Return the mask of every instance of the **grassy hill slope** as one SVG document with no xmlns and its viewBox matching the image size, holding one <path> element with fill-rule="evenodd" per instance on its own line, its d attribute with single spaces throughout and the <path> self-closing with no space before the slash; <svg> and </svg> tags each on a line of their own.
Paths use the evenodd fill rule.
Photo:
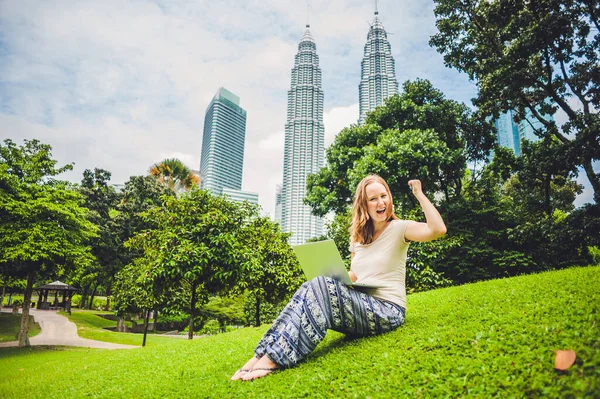
<svg viewBox="0 0 600 399">
<path fill-rule="evenodd" d="M 332 331 L 307 361 L 295 368 L 276 373 L 264 379 L 246 383 L 228 381 L 231 374 L 250 357 L 254 346 L 267 327 L 251 328 L 189 342 L 174 339 L 171 343 L 130 350 L 113 351 L 69 348 L 0 349 L 0 398 L 89 397 L 223 398 L 232 397 L 357 397 L 387 398 L 398 397 L 598 397 L 600 393 L 600 344 L 599 339 L 600 267 L 585 267 L 447 288 L 409 296 L 406 324 L 395 332 L 368 339 L 350 340 Z M 571 349 L 577 352 L 576 363 L 566 373 L 553 370 L 554 350 Z"/>
</svg>

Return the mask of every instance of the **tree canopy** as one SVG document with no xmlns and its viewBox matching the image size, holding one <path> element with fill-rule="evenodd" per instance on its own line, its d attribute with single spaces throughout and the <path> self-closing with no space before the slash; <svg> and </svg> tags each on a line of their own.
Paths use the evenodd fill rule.
<svg viewBox="0 0 600 399">
<path fill-rule="evenodd" d="M 538 121 L 543 126 L 535 132 L 540 137 L 552 136 L 562 144 L 563 159 L 570 160 L 572 167 L 582 166 L 592 186 L 596 203 L 600 203 L 600 175 L 594 171 L 592 163 L 600 159 L 600 63 L 600 34 L 599 30 L 600 2 L 588 0 L 490 1 L 436 0 L 435 12 L 439 33 L 431 37 L 430 44 L 443 54 L 446 65 L 467 73 L 480 90 L 474 103 L 483 115 L 496 117 L 503 112 L 515 109 L 517 120 L 529 122 Z M 548 115 L 555 115 L 559 109 L 569 118 L 561 127 Z"/>
<path fill-rule="evenodd" d="M 419 79 L 413 82 L 407 81 L 401 93 L 386 100 L 385 105 L 378 108 L 368 115 L 365 125 L 353 125 L 341 131 L 326 152 L 327 165 L 317 173 L 308 177 L 306 203 L 312 207 L 314 214 L 322 216 L 331 211 L 343 214 L 352 201 L 353 188 L 367 173 L 377 173 L 390 183 L 390 189 L 396 202 L 407 210 L 414 208 L 416 204 L 408 188 L 408 180 L 416 178 L 422 179 L 424 190 L 431 192 L 441 192 L 446 200 L 461 194 L 467 160 L 480 160 L 488 153 L 493 144 L 490 125 L 476 118 L 464 104 L 448 99 L 428 81 Z"/>
<path fill-rule="evenodd" d="M 36 140 L 25 140 L 24 145 L 18 146 L 8 138 L 0 148 L 0 262 L 10 267 L 3 267 L 3 272 L 9 275 L 27 278 L 19 343 L 22 347 L 29 345 L 27 334 L 30 298 L 36 278 L 41 275 L 56 276 L 76 267 L 81 267 L 94 261 L 90 252 L 89 241 L 96 236 L 97 228 L 88 218 L 88 210 L 83 206 L 84 200 L 82 196 L 72 189 L 68 183 L 57 180 L 54 177 L 66 170 L 71 169 L 71 165 L 56 167 L 57 162 L 51 157 L 51 147 Z"/>
<path fill-rule="evenodd" d="M 179 160 L 174 158 L 166 159 L 151 166 L 149 170 L 150 175 L 157 179 L 158 182 L 174 192 L 186 191 L 199 184 L 200 180 L 199 176 L 195 174 Z"/>
</svg>

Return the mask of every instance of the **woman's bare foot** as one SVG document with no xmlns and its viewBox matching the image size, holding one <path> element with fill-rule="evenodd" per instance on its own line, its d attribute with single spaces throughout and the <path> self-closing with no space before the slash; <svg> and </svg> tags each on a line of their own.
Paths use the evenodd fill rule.
<svg viewBox="0 0 600 399">
<path fill-rule="evenodd" d="M 259 361 L 259 358 L 255 357 L 253 357 L 240 369 L 231 377 L 231 380 L 237 380 L 241 379 L 244 375 L 250 372 L 255 364 Z"/>
<path fill-rule="evenodd" d="M 268 356 L 265 355 L 258 360 L 253 366 L 251 371 L 246 373 L 242 376 L 242 380 L 247 381 L 256 379 L 264 377 L 269 374 L 277 370 L 278 368 L 277 364 L 271 360 Z"/>
</svg>

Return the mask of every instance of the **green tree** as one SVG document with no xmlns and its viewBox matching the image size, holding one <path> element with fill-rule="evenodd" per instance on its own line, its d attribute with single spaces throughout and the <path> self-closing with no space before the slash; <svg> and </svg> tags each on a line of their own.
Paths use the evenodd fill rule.
<svg viewBox="0 0 600 399">
<path fill-rule="evenodd" d="M 193 338 L 194 320 L 197 314 L 197 308 L 208 300 L 209 296 L 232 291 L 242 276 L 246 276 L 251 266 L 252 253 L 245 240 L 238 239 L 250 235 L 244 230 L 249 228 L 251 219 L 257 216 L 258 210 L 247 203 L 236 203 L 220 196 L 215 196 L 207 191 L 195 189 L 178 197 L 165 196 L 163 206 L 159 208 L 152 208 L 144 213 L 144 218 L 153 228 L 143 231 L 130 239 L 126 245 L 144 251 L 144 262 L 152 267 L 155 280 L 159 279 L 169 287 L 181 287 L 187 291 L 187 310 L 190 315 L 189 338 Z"/>
<path fill-rule="evenodd" d="M 378 108 L 368 115 L 365 126 L 353 125 L 341 131 L 326 152 L 327 166 L 314 175 L 308 176 L 306 203 L 311 206 L 316 215 L 322 216 L 332 211 L 337 214 L 346 212 L 353 199 L 353 187 L 368 173 L 377 173 L 389 182 L 392 195 L 404 211 L 416 206 L 407 184 L 412 177 L 421 179 L 427 192 L 442 194 L 446 201 L 460 197 L 467 160 L 480 160 L 487 154 L 493 142 L 490 125 L 479 119 L 465 106 L 447 98 L 427 80 L 405 81 L 402 93 L 386 100 L 385 105 Z"/>
<path fill-rule="evenodd" d="M 155 164 L 150 167 L 149 172 L 150 176 L 156 178 L 159 183 L 174 192 L 187 191 L 199 184 L 200 178 L 195 174 L 179 160 L 174 158 L 172 159 L 166 159 L 161 162 Z"/>
<path fill-rule="evenodd" d="M 272 305 L 279 303 L 291 292 L 295 292 L 303 280 L 303 273 L 291 248 L 288 243 L 289 233 L 283 233 L 279 225 L 266 217 L 258 217 L 253 219 L 247 232 L 249 233 L 246 237 L 248 247 L 252 249 L 252 254 L 251 258 L 252 266 L 247 275 L 238 285 L 240 291 L 247 290 L 248 297 L 254 300 L 254 326 L 261 326 L 261 305 L 268 303 Z"/>
<path fill-rule="evenodd" d="M 475 102 L 482 114 L 496 117 L 507 110 L 516 110 L 518 120 L 539 121 L 544 127 L 535 133 L 542 137 L 555 137 L 562 145 L 563 156 L 575 165 L 582 166 L 592 186 L 596 203 L 600 203 L 600 175 L 593 170 L 593 161 L 600 159 L 600 118 L 598 114 L 600 107 L 600 34 L 599 30 L 600 2 L 587 0 L 491 1 L 435 0 L 438 33 L 431 38 L 430 44 L 443 54 L 446 65 L 467 73 L 478 86 L 479 92 Z M 547 120 L 544 115 L 554 115 L 560 108 L 569 120 L 559 127 L 554 120 Z"/>
<path fill-rule="evenodd" d="M 84 170 L 82 181 L 78 189 L 85 199 L 85 206 L 90 210 L 89 219 L 100 228 L 98 237 L 93 239 L 91 243 L 93 255 L 98 259 L 92 266 L 91 270 L 87 270 L 79 278 L 84 288 L 82 295 L 82 309 L 85 305 L 87 294 L 91 291 L 89 302 L 91 308 L 96 290 L 100 286 L 105 288 L 107 297 L 106 310 L 110 308 L 111 289 L 114 276 L 123 266 L 120 254 L 122 250 L 122 243 L 118 235 L 118 228 L 115 218 L 115 210 L 120 200 L 120 196 L 109 183 L 111 173 L 103 169 L 95 168 L 94 171 Z"/>
<path fill-rule="evenodd" d="M 93 260 L 88 243 L 96 235 L 97 227 L 87 219 L 87 210 L 83 205 L 83 197 L 69 187 L 66 183 L 53 178 L 72 166 L 55 167 L 57 162 L 51 157 L 51 147 L 36 140 L 25 140 L 23 146 L 18 146 L 8 138 L 0 147 L 0 262 L 11 266 L 8 275 L 26 278 L 27 284 L 25 291 L 21 327 L 19 333 L 19 346 L 29 346 L 28 331 L 29 308 L 34 284 L 38 276 L 55 276 L 81 265 L 89 264 Z"/>
</svg>

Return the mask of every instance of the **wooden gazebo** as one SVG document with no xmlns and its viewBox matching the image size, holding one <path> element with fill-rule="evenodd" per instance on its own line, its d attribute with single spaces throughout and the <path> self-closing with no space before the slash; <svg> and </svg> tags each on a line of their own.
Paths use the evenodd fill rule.
<svg viewBox="0 0 600 399">
<path fill-rule="evenodd" d="M 70 310 L 71 299 L 73 295 L 78 289 L 69 285 L 59 281 L 57 281 L 35 288 L 38 293 L 38 299 L 37 309 L 44 310 L 61 307 L 68 311 Z M 54 294 L 54 302 L 48 302 L 48 296 L 52 291 Z M 59 293 L 62 293 L 62 302 L 58 300 Z"/>
</svg>

